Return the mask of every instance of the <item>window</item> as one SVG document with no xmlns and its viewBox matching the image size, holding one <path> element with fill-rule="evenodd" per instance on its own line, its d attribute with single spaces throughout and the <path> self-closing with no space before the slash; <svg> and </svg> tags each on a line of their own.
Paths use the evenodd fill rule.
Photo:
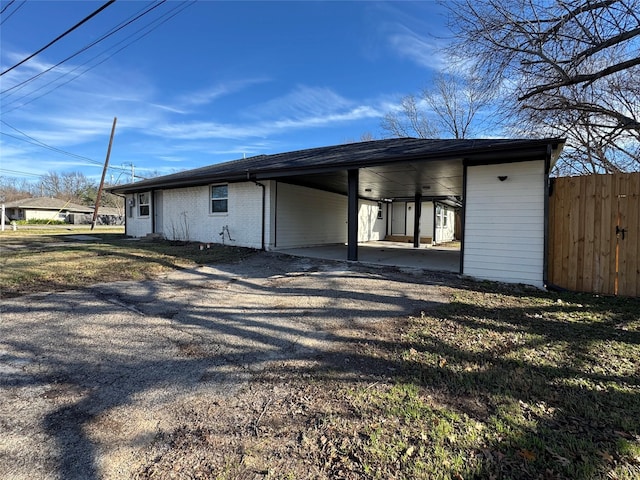
<svg viewBox="0 0 640 480">
<path fill-rule="evenodd" d="M 211 187 L 211 213 L 223 213 L 228 211 L 228 185 L 215 185 Z"/>
<path fill-rule="evenodd" d="M 383 219 L 383 206 L 382 202 L 378 202 L 378 206 L 377 219 Z"/>
<path fill-rule="evenodd" d="M 139 216 L 141 217 L 145 216 L 149 216 L 150 210 L 150 194 L 147 192 L 138 194 Z"/>
<path fill-rule="evenodd" d="M 436 205 L 436 227 L 439 228 L 443 228 L 447 227 L 448 214 L 447 209 L 440 205 Z"/>
</svg>

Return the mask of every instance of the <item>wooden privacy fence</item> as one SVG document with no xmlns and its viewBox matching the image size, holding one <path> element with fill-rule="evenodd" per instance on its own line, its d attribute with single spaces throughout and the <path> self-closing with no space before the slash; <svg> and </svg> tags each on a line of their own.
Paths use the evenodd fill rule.
<svg viewBox="0 0 640 480">
<path fill-rule="evenodd" d="M 550 190 L 549 207 L 548 283 L 574 291 L 633 296 L 640 296 L 640 173 L 605 175 L 592 175 L 576 177 L 565 177 L 553 179 Z"/>
</svg>

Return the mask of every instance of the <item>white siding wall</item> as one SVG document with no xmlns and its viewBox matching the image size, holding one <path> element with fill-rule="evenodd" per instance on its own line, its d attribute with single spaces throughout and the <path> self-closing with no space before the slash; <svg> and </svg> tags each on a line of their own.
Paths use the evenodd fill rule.
<svg viewBox="0 0 640 480">
<path fill-rule="evenodd" d="M 463 274 L 479 278 L 514 283 L 524 283 L 543 288 L 544 222 L 544 161 L 533 161 L 517 163 L 468 167 L 464 243 L 464 259 Z M 509 177 L 503 183 L 496 177 L 505 175 Z"/>
<path fill-rule="evenodd" d="M 422 204 L 420 224 L 420 233 L 421 237 L 433 237 L 434 228 L 433 219 L 433 210 L 434 206 L 433 202 L 423 202 Z"/>
<path fill-rule="evenodd" d="M 422 202 L 420 222 L 420 237 L 432 237 L 434 232 L 433 227 L 433 212 L 434 204 L 430 201 Z M 404 205 L 405 213 L 401 212 L 399 207 L 397 211 L 400 216 L 406 216 L 406 231 L 405 235 L 414 236 L 415 214 L 414 208 L 415 202 L 403 202 L 400 204 Z M 397 203 L 393 205 L 398 205 Z"/>
<path fill-rule="evenodd" d="M 277 183 L 276 248 L 288 248 L 345 242 L 347 238 L 347 197 L 342 195 L 283 183 Z"/>
<path fill-rule="evenodd" d="M 383 240 L 386 235 L 386 206 L 382 204 L 382 219 L 378 219 L 378 203 L 365 200 L 359 200 L 359 207 L 358 241 L 362 242 L 378 240 Z"/>
<path fill-rule="evenodd" d="M 343 243 L 347 241 L 347 216 L 348 200 L 346 196 L 309 188 L 282 183 L 277 183 L 276 248 L 288 248 L 328 244 Z M 378 202 L 359 200 L 358 229 L 358 238 L 360 242 L 384 239 L 386 232 L 386 208 L 383 204 L 383 218 L 378 220 Z"/>
<path fill-rule="evenodd" d="M 68 214 L 67 210 L 59 213 L 55 210 L 46 210 L 28 209 L 24 209 L 24 219 L 27 220 L 36 220 L 34 219 L 46 220 L 65 221 Z"/>
</svg>

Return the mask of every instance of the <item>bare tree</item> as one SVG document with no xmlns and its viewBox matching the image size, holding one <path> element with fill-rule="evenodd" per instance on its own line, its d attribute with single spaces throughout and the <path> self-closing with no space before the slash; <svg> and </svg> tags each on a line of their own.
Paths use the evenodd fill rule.
<svg viewBox="0 0 640 480">
<path fill-rule="evenodd" d="M 412 95 L 404 97 L 397 111 L 387 113 L 382 122 L 381 126 L 389 135 L 397 137 L 414 137 L 423 138 L 452 137 L 458 139 L 472 137 L 473 128 L 477 122 L 477 115 L 488 103 L 490 98 L 484 90 L 479 89 L 474 80 L 458 75 L 441 73 L 434 78 L 433 87 L 424 89 L 419 97 Z"/>
<path fill-rule="evenodd" d="M 36 186 L 36 190 L 43 196 L 49 196 L 71 201 L 75 203 L 91 205 L 95 198 L 95 193 L 97 189 L 97 185 L 80 172 L 69 172 L 65 173 L 49 172 L 43 176 Z"/>
<path fill-rule="evenodd" d="M 572 159 L 567 169 L 576 171 L 607 172 L 639 169 L 640 95 L 640 0 L 453 0 L 445 3 L 451 14 L 451 27 L 458 41 L 452 47 L 457 54 L 463 50 L 475 66 L 475 72 L 484 82 L 504 94 L 505 101 L 502 110 L 513 112 L 512 122 L 548 135 L 564 134 L 568 139 L 567 158 Z"/>
<path fill-rule="evenodd" d="M 430 138 L 437 137 L 437 129 L 432 121 L 427 115 L 424 108 L 420 106 L 420 100 L 413 95 L 409 95 L 402 98 L 398 111 L 390 112 L 385 115 L 380 126 L 391 136 L 396 137 L 407 137 Z"/>
<path fill-rule="evenodd" d="M 435 120 L 440 132 L 458 139 L 467 138 L 472 135 L 474 124 L 477 120 L 477 114 L 491 101 L 487 90 L 481 89 L 475 79 L 441 73 L 435 77 L 433 89 L 423 91 L 423 98 L 435 114 Z"/>
<path fill-rule="evenodd" d="M 0 202 L 11 202 L 13 201 L 31 197 L 33 192 L 33 185 L 26 180 L 2 176 L 0 179 Z"/>
</svg>

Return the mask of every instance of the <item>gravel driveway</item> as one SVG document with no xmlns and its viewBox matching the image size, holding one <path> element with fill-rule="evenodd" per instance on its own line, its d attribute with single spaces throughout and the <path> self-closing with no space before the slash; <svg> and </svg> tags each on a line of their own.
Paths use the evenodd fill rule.
<svg viewBox="0 0 640 480">
<path fill-rule="evenodd" d="M 67 479 L 130 478 L 153 439 L 179 422 L 180 412 L 190 405 L 231 397 L 246 388 L 254 376 L 277 364 L 330 365 L 352 337 L 367 338 L 370 325 L 418 313 L 443 300 L 436 278 L 419 271 L 367 267 L 351 264 L 259 253 L 240 263 L 175 272 L 158 280 L 94 285 L 84 290 L 35 295 L 0 301 L 0 479 Z"/>
</svg>

